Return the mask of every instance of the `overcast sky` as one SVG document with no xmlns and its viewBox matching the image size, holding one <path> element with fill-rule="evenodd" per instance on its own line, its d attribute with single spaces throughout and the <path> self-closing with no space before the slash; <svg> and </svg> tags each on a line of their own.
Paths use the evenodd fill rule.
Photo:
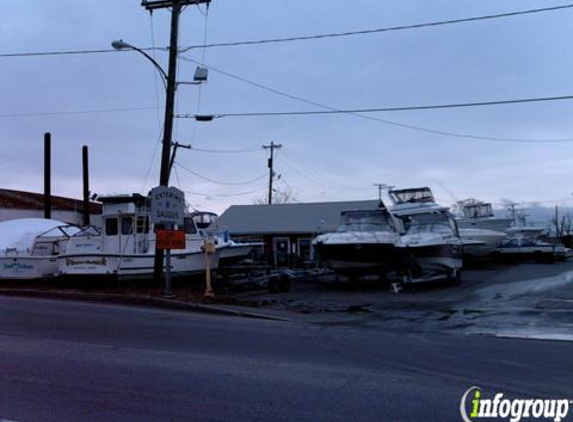
<svg viewBox="0 0 573 422">
<path fill-rule="evenodd" d="M 404 187 L 430 185 L 440 200 L 449 205 L 453 198 L 475 197 L 496 203 L 501 199 L 570 204 L 573 143 L 511 143 L 451 137 L 398 127 L 350 115 L 221 118 L 205 124 L 181 119 L 176 122 L 175 139 L 199 149 L 253 151 L 238 153 L 215 153 L 179 150 L 179 164 L 209 179 L 232 184 L 215 184 L 179 168 L 171 181 L 183 189 L 193 207 L 221 212 L 231 204 L 249 204 L 266 193 L 267 153 L 259 146 L 274 141 L 285 146 L 276 157 L 277 187 L 291 186 L 300 202 L 375 198 L 377 182 Z M 308 41 L 192 50 L 184 55 L 214 68 L 289 94 L 340 109 L 480 101 L 573 94 L 573 56 L 571 52 L 573 9 L 508 18 L 420 29 Z M 145 192 L 159 182 L 159 142 L 164 96 L 153 66 L 135 51 L 97 54 L 0 59 L 0 174 L 2 187 L 41 192 L 43 132 L 53 133 L 54 193 L 81 197 L 81 145 L 90 146 L 92 190 L 100 194 Z M 202 45 L 207 24 L 207 43 L 224 42 L 360 30 L 485 15 L 564 4 L 556 1 L 501 0 L 288 0 L 213 0 L 207 18 L 195 7 L 187 8 L 181 18 L 180 45 Z M 2 0 L 1 53 L 109 48 L 111 40 L 120 38 L 141 47 L 168 45 L 169 11 L 156 11 L 151 19 L 138 0 Z M 489 137 L 527 139 L 573 139 L 573 100 L 476 108 L 378 113 L 374 117 L 429 129 Z M 200 113 L 313 110 L 319 108 L 289 99 L 211 70 L 208 83 L 201 88 Z M 197 113 L 199 90 L 196 86 L 179 86 L 178 112 Z M 139 110 L 71 115 L 17 116 L 13 114 L 135 108 Z M 196 64 L 179 61 L 179 80 L 191 80 Z M 166 67 L 167 54 L 158 51 L 156 59 Z"/>
</svg>

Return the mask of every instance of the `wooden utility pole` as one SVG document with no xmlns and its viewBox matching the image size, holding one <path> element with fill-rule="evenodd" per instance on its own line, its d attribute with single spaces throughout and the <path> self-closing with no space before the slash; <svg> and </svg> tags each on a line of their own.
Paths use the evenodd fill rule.
<svg viewBox="0 0 573 422">
<path fill-rule="evenodd" d="M 82 159 L 83 181 L 83 225 L 87 227 L 90 223 L 90 209 L 89 186 L 89 167 L 88 150 L 88 146 L 84 145 L 82 148 Z"/>
<path fill-rule="evenodd" d="M 51 213 L 51 133 L 45 133 L 44 136 L 44 219 L 51 219 L 52 214 Z"/>
<path fill-rule="evenodd" d="M 271 205 L 272 203 L 272 188 L 274 176 L 274 168 L 273 170 L 274 162 L 274 150 L 282 148 L 282 144 L 276 144 L 272 141 L 270 145 L 263 145 L 263 149 L 270 149 L 270 158 L 268 159 L 269 177 L 268 200 L 268 204 Z"/>
<path fill-rule="evenodd" d="M 142 0 L 142 6 L 151 13 L 157 9 L 171 8 L 171 29 L 169 51 L 169 60 L 167 76 L 166 93 L 166 103 L 164 121 L 160 175 L 160 185 L 168 187 L 169 183 L 173 125 L 175 98 L 177 86 L 176 80 L 178 47 L 179 20 L 182 7 L 195 4 L 209 4 L 211 0 L 156 0 L 152 1 Z M 154 268 L 154 279 L 160 282 L 162 273 L 163 261 L 163 249 L 156 249 Z"/>
</svg>

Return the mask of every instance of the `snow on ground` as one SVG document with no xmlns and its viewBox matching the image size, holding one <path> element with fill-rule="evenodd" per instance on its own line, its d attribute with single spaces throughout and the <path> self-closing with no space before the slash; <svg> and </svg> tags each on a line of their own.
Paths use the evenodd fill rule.
<svg viewBox="0 0 573 422">
<path fill-rule="evenodd" d="M 34 240 L 37 236 L 58 226 L 67 224 L 57 220 L 34 218 L 24 218 L 0 222 L 0 255 L 4 255 L 6 248 L 15 248 L 19 251 L 24 252 L 31 248 Z"/>
</svg>

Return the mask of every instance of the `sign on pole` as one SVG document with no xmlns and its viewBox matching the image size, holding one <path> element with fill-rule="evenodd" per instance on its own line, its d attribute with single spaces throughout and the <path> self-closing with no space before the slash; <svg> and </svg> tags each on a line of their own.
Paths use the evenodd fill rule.
<svg viewBox="0 0 573 422">
<path fill-rule="evenodd" d="M 185 202 L 184 193 L 175 187 L 158 186 L 151 190 L 151 219 L 153 224 L 163 224 L 170 227 L 175 225 L 179 226 L 183 226 L 184 222 Z"/>
<path fill-rule="evenodd" d="M 165 249 L 169 250 L 174 249 L 185 249 L 186 245 L 185 238 L 185 232 L 180 230 L 157 230 L 156 235 L 156 249 Z"/>
</svg>

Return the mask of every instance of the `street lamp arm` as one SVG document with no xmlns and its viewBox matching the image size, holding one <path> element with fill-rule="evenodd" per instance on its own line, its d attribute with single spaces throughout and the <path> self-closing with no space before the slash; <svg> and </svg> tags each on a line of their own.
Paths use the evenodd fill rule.
<svg viewBox="0 0 573 422">
<path fill-rule="evenodd" d="M 166 73 L 153 57 L 150 56 L 147 52 L 122 40 L 121 40 L 111 42 L 112 47 L 117 50 L 121 50 L 130 49 L 140 53 L 149 61 L 150 61 L 161 75 L 163 83 L 165 88 L 167 88 L 167 83 L 168 77 Z"/>
</svg>

